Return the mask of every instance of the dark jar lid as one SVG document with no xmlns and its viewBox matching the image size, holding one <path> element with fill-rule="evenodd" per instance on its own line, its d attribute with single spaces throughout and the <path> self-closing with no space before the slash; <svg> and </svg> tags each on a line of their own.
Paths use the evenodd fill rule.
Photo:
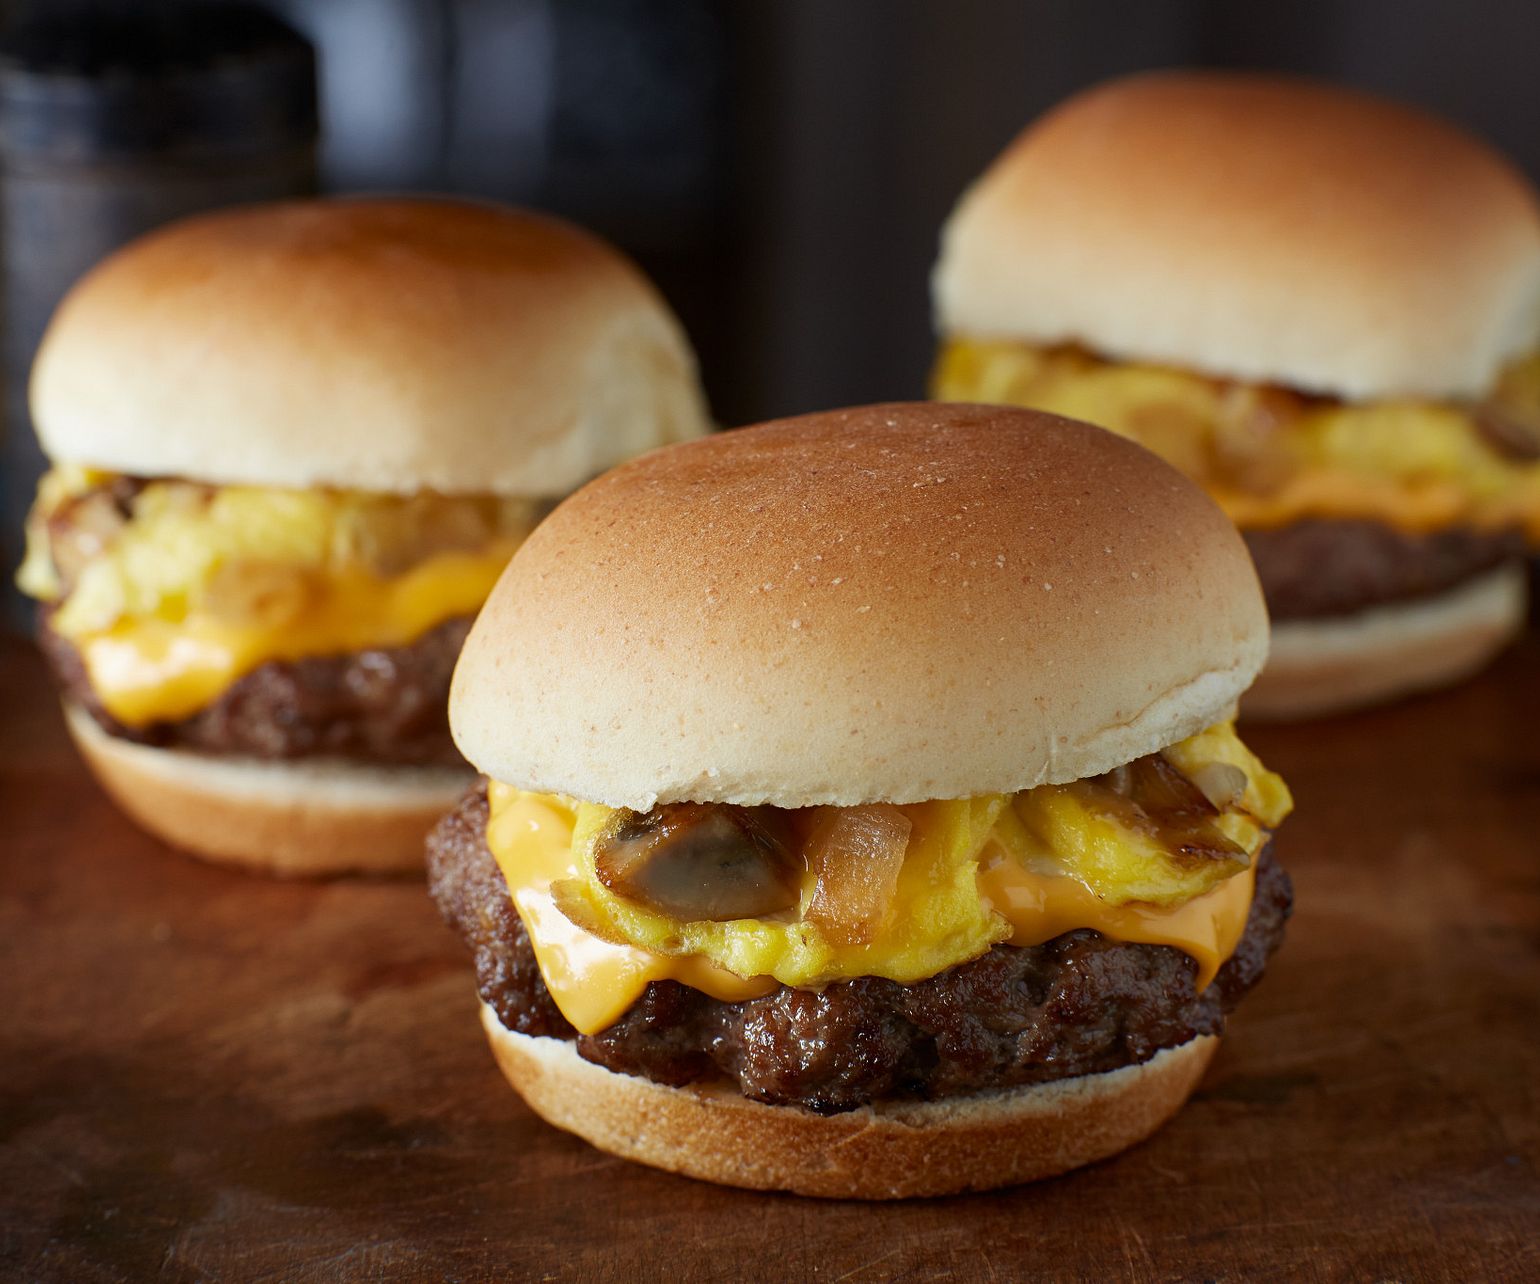
<svg viewBox="0 0 1540 1284">
<path fill-rule="evenodd" d="M 311 143 L 317 135 L 316 59 L 311 43 L 274 15 L 254 5 L 133 0 L 117 3 L 46 0 L 23 10 L 0 30 L 0 158 L 9 161 L 91 162 L 156 155 L 186 158 L 260 154 Z"/>
</svg>

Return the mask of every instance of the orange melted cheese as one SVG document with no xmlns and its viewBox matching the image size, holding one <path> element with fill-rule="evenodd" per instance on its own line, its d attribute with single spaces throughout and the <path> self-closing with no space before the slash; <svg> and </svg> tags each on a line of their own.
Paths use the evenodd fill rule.
<svg viewBox="0 0 1540 1284">
<path fill-rule="evenodd" d="M 238 623 L 209 610 L 192 609 L 183 618 L 127 617 L 104 629 L 71 638 L 82 658 L 92 689 L 112 716 L 129 727 L 157 720 L 186 718 L 208 704 L 237 679 L 266 662 L 409 644 L 443 621 L 478 611 L 514 549 L 502 543 L 489 550 L 437 554 L 402 574 L 386 578 L 361 568 L 313 575 L 305 603 L 278 624 Z"/>
<path fill-rule="evenodd" d="M 612 1024 L 639 998 L 650 980 L 676 980 L 724 1001 L 735 1002 L 767 994 L 779 986 L 771 977 L 741 977 L 701 956 L 666 956 L 632 946 L 605 942 L 572 923 L 555 907 L 549 889 L 552 882 L 581 874 L 573 840 L 576 823 L 576 804 L 552 796 L 531 794 L 494 782 L 489 787 L 490 818 L 486 837 L 530 937 L 538 965 L 556 1005 L 579 1031 L 592 1034 Z M 979 893 L 1006 924 L 1005 940 L 1018 945 L 1036 945 L 1075 928 L 1091 928 L 1117 940 L 1172 946 L 1194 958 L 1199 965 L 1198 987 L 1206 987 L 1236 946 L 1245 927 L 1254 888 L 1254 871 L 1250 869 L 1182 905 L 1166 908 L 1144 905 L 1108 906 L 1074 878 L 1032 873 L 993 842 L 983 852 L 978 875 Z M 892 917 L 896 931 L 903 931 L 904 909 L 899 905 Z"/>
<path fill-rule="evenodd" d="M 1000 850 L 985 853 L 978 876 L 981 893 L 1011 925 L 1010 945 L 1034 946 L 1076 929 L 1093 928 L 1110 938 L 1126 942 L 1173 946 L 1198 962 L 1197 989 L 1202 992 L 1234 951 L 1244 931 L 1254 893 L 1255 865 L 1186 902 L 1169 908 L 1134 902 L 1120 906 L 1106 904 L 1075 878 L 1033 874 Z"/>
</svg>

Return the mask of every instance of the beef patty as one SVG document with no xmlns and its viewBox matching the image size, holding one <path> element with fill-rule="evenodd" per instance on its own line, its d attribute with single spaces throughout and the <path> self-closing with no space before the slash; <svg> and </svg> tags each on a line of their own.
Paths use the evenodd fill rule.
<svg viewBox="0 0 1540 1284">
<path fill-rule="evenodd" d="M 1260 977 L 1293 906 L 1290 881 L 1269 851 L 1259 857 L 1255 898 L 1239 948 L 1202 995 L 1195 990 L 1197 963 L 1176 948 L 1114 941 L 1093 930 L 1075 930 L 1036 947 L 996 946 L 980 957 L 911 986 L 873 977 L 834 982 L 817 991 L 782 987 L 761 998 L 730 1004 L 673 981 L 654 982 L 616 1023 L 594 1035 L 579 1036 L 559 1012 L 539 973 L 529 939 L 486 841 L 488 810 L 484 787 L 476 787 L 439 824 L 428 841 L 429 886 L 445 917 L 464 937 L 474 955 L 480 993 L 508 1030 L 575 1040 L 581 1057 L 616 1070 L 675 1086 L 716 1075 L 734 1081 L 746 1096 L 772 1104 L 795 1104 L 828 1114 L 880 1100 L 956 1096 L 1101 1072 L 1148 1060 L 1161 1050 L 1222 1029 L 1225 1016 Z"/>
<path fill-rule="evenodd" d="M 45 610 L 38 629 L 40 646 L 68 696 L 84 708 L 108 734 L 142 744 L 193 749 L 205 753 L 279 759 L 325 756 L 404 765 L 460 765 L 463 761 L 451 742 L 446 713 L 451 674 L 471 622 L 469 616 L 448 620 L 407 646 L 368 649 L 344 654 L 265 663 L 235 681 L 210 704 L 186 719 L 129 727 L 111 717 L 92 688 L 77 650 L 49 626 L 49 611 Z"/>
<path fill-rule="evenodd" d="M 1412 535 L 1378 521 L 1307 519 L 1274 529 L 1252 529 L 1243 534 L 1257 568 L 1271 617 L 1276 620 L 1319 618 L 1349 614 L 1368 608 L 1437 594 L 1524 555 L 1525 544 L 1520 531 L 1481 531 L 1457 528 Z"/>
</svg>

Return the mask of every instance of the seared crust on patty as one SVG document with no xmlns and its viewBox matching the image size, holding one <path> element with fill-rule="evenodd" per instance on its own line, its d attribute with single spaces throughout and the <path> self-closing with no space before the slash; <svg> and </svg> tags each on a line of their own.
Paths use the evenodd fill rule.
<svg viewBox="0 0 1540 1284">
<path fill-rule="evenodd" d="M 730 1004 L 675 982 L 653 982 L 620 1021 L 592 1036 L 578 1036 L 557 1010 L 541 978 L 528 937 L 485 839 L 488 810 L 484 786 L 477 786 L 438 826 L 427 842 L 430 888 L 446 919 L 464 936 L 475 958 L 479 992 L 507 1029 L 524 1034 L 576 1038 L 580 1056 L 612 1069 L 672 1085 L 723 1075 L 749 1097 L 772 1104 L 795 1104 L 823 1112 L 848 1110 L 875 1101 L 956 1096 L 1101 1072 L 1146 1061 L 1158 1051 L 1222 1029 L 1225 1015 L 1257 980 L 1279 942 L 1292 904 L 1291 882 L 1267 850 L 1259 857 L 1256 894 L 1243 939 L 1212 985 L 1196 994 L 1197 963 L 1175 948 L 1113 941 L 1092 930 L 1078 930 L 1032 948 L 1003 945 L 913 986 L 872 977 L 836 982 L 815 991 L 782 986 L 763 998 Z"/>
<path fill-rule="evenodd" d="M 1277 621 L 1348 615 L 1372 607 L 1437 595 L 1525 554 L 1525 542 L 1516 530 L 1483 531 L 1466 528 L 1453 528 L 1422 533 L 1407 533 L 1381 522 L 1364 519 L 1307 519 L 1274 529 L 1253 529 L 1242 532 L 1257 568 L 1272 620 Z"/>
<path fill-rule="evenodd" d="M 190 718 L 129 728 L 112 717 L 95 694 L 76 648 L 49 626 L 50 609 L 45 608 L 38 626 L 39 643 L 64 690 L 109 735 L 147 745 L 190 749 L 205 753 L 272 759 L 295 759 L 321 756 L 395 765 L 452 766 L 463 763 L 450 738 L 446 709 L 451 674 L 471 621 L 468 616 L 447 620 L 407 646 L 368 649 L 344 654 L 265 663 L 233 682 L 212 702 Z"/>
</svg>

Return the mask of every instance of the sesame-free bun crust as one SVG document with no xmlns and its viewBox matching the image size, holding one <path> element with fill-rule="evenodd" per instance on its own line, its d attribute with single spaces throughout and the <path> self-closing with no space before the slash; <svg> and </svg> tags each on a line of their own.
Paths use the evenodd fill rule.
<svg viewBox="0 0 1540 1284">
<path fill-rule="evenodd" d="M 485 1004 L 481 1019 L 503 1074 L 538 1116 L 609 1153 L 679 1174 L 727 1185 L 834 1198 L 895 1199 L 994 1189 L 1050 1177 L 1115 1154 L 1145 1139 L 1177 1113 L 1199 1082 L 1219 1043 L 1209 1035 L 1161 1052 L 1150 1061 L 1111 1072 L 983 1095 L 930 1102 L 883 1103 L 827 1117 L 796 1107 L 764 1105 L 723 1084 L 675 1088 L 585 1062 L 570 1041 L 521 1035 L 507 1030 Z"/>
<path fill-rule="evenodd" d="M 708 427 L 690 350 L 672 313 L 636 267 L 606 243 L 557 219 L 488 204 L 426 199 L 347 198 L 257 205 L 201 215 L 156 231 L 114 254 L 79 282 L 59 306 L 38 352 L 31 383 L 32 414 L 45 451 L 54 459 L 132 474 L 281 487 L 337 486 L 380 492 L 443 491 L 539 496 L 559 495 L 632 453 L 699 434 Z"/>
<path fill-rule="evenodd" d="M 945 334 L 1049 343 L 1074 340 L 1115 358 L 1161 363 L 1354 398 L 1479 395 L 1489 389 L 1500 364 L 1540 340 L 1540 207 L 1523 176 L 1491 147 L 1454 127 L 1401 105 L 1308 81 L 1230 72 L 1163 72 L 1116 80 L 1073 97 L 1026 130 L 964 196 L 945 228 L 934 284 L 939 329 Z"/>
<path fill-rule="evenodd" d="M 1241 702 L 1241 714 L 1249 719 L 1287 720 L 1339 712 L 1458 682 L 1480 669 L 1519 633 L 1527 612 L 1527 587 L 1524 566 L 1516 563 L 1482 575 L 1441 594 L 1412 602 L 1367 610 L 1343 617 L 1312 621 L 1286 621 L 1273 625 L 1271 652 L 1263 674 Z"/>
<path fill-rule="evenodd" d="M 221 758 L 135 744 L 108 735 L 79 706 L 65 704 L 66 723 L 74 741 L 103 788 L 132 820 L 166 843 L 209 860 L 285 876 L 421 871 L 426 833 L 474 778 L 467 769 L 377 766 L 332 760 L 283 762 Z"/>
<path fill-rule="evenodd" d="M 863 407 L 784 420 L 658 451 L 613 470 L 560 505 L 514 556 L 473 627 L 453 678 L 449 721 L 462 753 L 497 781 L 640 810 L 676 799 L 795 806 L 963 797 L 1094 775 L 1191 734 L 1222 717 L 1262 667 L 1268 627 L 1255 572 L 1239 535 L 1208 496 L 1153 454 L 1104 430 L 1034 411 L 1005 407 L 915 403 Z"/>
</svg>

